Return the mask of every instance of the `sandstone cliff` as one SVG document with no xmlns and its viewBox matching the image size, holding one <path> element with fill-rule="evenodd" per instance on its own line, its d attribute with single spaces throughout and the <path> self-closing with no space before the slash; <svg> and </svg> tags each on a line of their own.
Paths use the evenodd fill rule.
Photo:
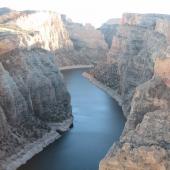
<svg viewBox="0 0 170 170">
<path fill-rule="evenodd" d="M 91 73 L 95 78 L 111 88 L 119 95 L 122 101 L 122 106 L 124 114 L 127 118 L 127 121 L 122 135 L 118 143 L 114 144 L 104 159 L 100 162 L 100 170 L 142 170 L 146 169 L 153 170 L 169 170 L 170 168 L 170 118 L 169 102 L 170 92 L 170 83 L 169 79 L 170 75 L 169 68 L 169 25 L 170 21 L 169 16 L 165 15 L 148 14 L 144 15 L 138 14 L 124 14 L 121 23 L 117 28 L 113 36 L 112 43 L 108 55 L 108 59 L 107 63 L 97 66 Z"/>
</svg>

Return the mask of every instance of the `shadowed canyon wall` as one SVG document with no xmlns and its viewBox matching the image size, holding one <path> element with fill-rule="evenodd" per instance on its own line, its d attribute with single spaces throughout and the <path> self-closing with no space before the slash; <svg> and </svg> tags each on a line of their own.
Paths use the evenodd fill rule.
<svg viewBox="0 0 170 170">
<path fill-rule="evenodd" d="M 142 170 L 146 169 L 155 170 L 169 170 L 170 168 L 170 118 L 169 102 L 170 98 L 169 79 L 169 30 L 170 16 L 166 15 L 146 14 L 147 15 L 135 14 L 124 14 L 119 25 L 116 25 L 116 31 L 115 28 L 115 24 L 112 24 L 112 29 L 114 32 L 109 52 L 107 56 L 107 63 L 99 65 L 89 73 L 99 81 L 114 90 L 120 97 L 124 115 L 128 118 L 122 135 L 118 143 L 114 144 L 100 164 L 100 170 L 133 170 Z M 107 29 L 106 29 L 103 35 L 108 36 Z M 108 31 L 109 33 L 111 28 L 110 27 Z"/>
<path fill-rule="evenodd" d="M 39 151 L 39 149 L 31 151 L 26 148 L 31 144 L 49 134 L 47 141 L 40 142 L 40 145 L 35 145 L 38 148 L 48 145 L 48 143 L 56 139 L 59 133 L 54 130 L 55 124 L 57 129 L 58 124 L 66 120 L 70 119 L 70 123 L 68 123 L 68 129 L 71 124 L 72 114 L 70 100 L 70 96 L 65 86 L 62 76 L 55 63 L 55 56 L 53 53 L 56 49 L 63 48 L 70 48 L 72 44 L 66 31 L 61 21 L 54 13 L 48 12 L 18 12 L 9 10 L 9 11 L 0 17 L 0 96 L 0 169 L 14 169 Z M 14 160 L 20 158 L 19 154 L 21 150 L 25 150 L 21 156 L 21 163 Z M 10 164 L 13 160 L 15 162 L 10 168 Z M 43 16 L 40 20 L 36 20 L 41 16 Z M 28 153 L 28 156 L 22 157 L 22 156 Z M 8 160 L 12 160 L 9 163 Z"/>
</svg>

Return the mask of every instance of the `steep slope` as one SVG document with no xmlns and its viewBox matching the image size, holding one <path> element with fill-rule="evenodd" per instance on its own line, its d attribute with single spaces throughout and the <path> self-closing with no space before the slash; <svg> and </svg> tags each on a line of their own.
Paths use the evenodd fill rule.
<svg viewBox="0 0 170 170">
<path fill-rule="evenodd" d="M 0 56 L 0 80 L 0 110 L 1 112 L 0 116 L 1 120 L 0 133 L 1 131 L 0 138 L 0 165 L 1 165 L 0 169 L 4 169 L 3 165 L 6 166 L 4 162 L 7 158 L 13 154 L 17 154 L 22 148 L 30 143 L 35 141 L 50 131 L 51 127 L 49 123 L 61 122 L 71 118 L 71 111 L 70 98 L 65 86 L 61 75 L 54 63 L 54 56 L 50 53 L 44 50 L 40 49 L 33 49 L 30 51 L 23 49 L 15 49 L 15 50 L 4 54 Z"/>
<path fill-rule="evenodd" d="M 114 67 L 115 73 L 113 72 L 108 79 L 110 79 L 106 81 L 111 84 L 115 83 L 120 85 L 115 89 L 122 98 L 122 105 L 124 113 L 127 117 L 130 111 L 130 106 L 134 91 L 137 86 L 148 80 L 152 78 L 155 60 L 167 47 L 167 41 L 165 36 L 157 31 L 153 31 L 152 28 L 148 29 L 138 25 L 133 25 L 121 24 L 118 29 L 116 33 L 112 40 L 112 45 L 107 56 L 108 58 L 109 67 L 107 67 L 107 63 L 101 70 L 99 65 L 94 72 L 94 76 L 100 80 L 101 78 L 104 82 L 105 77 L 103 74 L 102 79 L 100 75 L 107 71 L 107 68 Z M 118 81 L 114 81 L 115 76 L 119 77 Z M 107 76 L 108 78 L 108 74 L 104 74 Z M 109 74 L 109 69 L 108 72 Z"/>
<path fill-rule="evenodd" d="M 169 69 L 169 26 L 170 20 L 168 15 L 164 15 L 148 14 L 144 15 L 138 14 L 124 14 L 120 25 L 118 26 L 117 31 L 113 37 L 111 47 L 108 56 L 108 64 L 98 65 L 91 73 L 92 76 L 115 91 L 122 101 L 121 102 L 124 114 L 128 118 L 122 135 L 119 142 L 113 145 L 104 159 L 100 162 L 100 170 L 133 170 L 142 170 L 146 169 L 153 170 L 170 170 L 170 151 L 169 147 L 170 143 L 170 133 L 169 135 L 170 127 L 169 98 L 170 96 L 169 81 L 170 74 Z"/>
<path fill-rule="evenodd" d="M 60 48 L 69 48 L 71 43 L 61 21 L 57 17 L 54 13 L 48 12 L 43 12 L 37 13 L 30 11 L 25 13 L 12 11 L 12 14 L 6 14 L 1 17 L 0 34 L 0 169 L 3 170 L 9 169 L 14 170 L 19 166 L 24 163 L 50 143 L 60 137 L 60 134 L 56 131 L 64 131 L 68 130 L 72 123 L 72 114 L 69 94 L 64 83 L 63 78 L 57 67 L 55 59 L 57 57 L 51 53 Z M 42 20 L 35 21 L 35 17 L 43 16 Z"/>
</svg>

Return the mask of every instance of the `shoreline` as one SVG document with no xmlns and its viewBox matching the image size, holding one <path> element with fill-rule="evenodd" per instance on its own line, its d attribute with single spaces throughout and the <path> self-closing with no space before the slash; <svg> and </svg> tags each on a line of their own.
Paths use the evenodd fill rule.
<svg viewBox="0 0 170 170">
<path fill-rule="evenodd" d="M 88 73 L 86 72 L 85 71 L 82 75 L 92 83 L 97 86 L 97 87 L 101 89 L 114 99 L 118 102 L 119 106 L 122 106 L 122 101 L 120 97 L 117 93 L 115 93 L 117 92 L 112 89 L 106 86 L 100 82 Z"/>
<path fill-rule="evenodd" d="M 115 93 L 117 92 L 112 89 L 106 86 L 100 82 L 88 73 L 87 72 L 83 72 L 83 74 L 82 75 L 93 84 L 105 92 L 115 100 L 119 103 L 117 104 L 122 107 L 122 101 L 119 95 L 118 95 Z M 99 168 L 100 170 L 103 166 L 103 161 L 104 163 L 106 159 L 111 155 L 115 145 L 116 145 L 116 143 L 115 141 L 107 151 L 105 156 L 99 161 Z M 105 166 L 104 168 L 106 168 Z"/>
<path fill-rule="evenodd" d="M 65 70 L 69 70 L 81 68 L 92 68 L 95 66 L 93 65 L 74 65 L 72 66 L 67 66 L 59 67 L 59 69 L 60 71 Z"/>
<path fill-rule="evenodd" d="M 44 150 L 47 146 L 54 142 L 62 136 L 58 131 L 60 131 L 65 132 L 69 130 L 71 125 L 72 125 L 73 119 L 71 118 L 59 123 L 49 123 L 50 128 L 51 126 L 51 131 L 45 134 L 44 134 L 42 138 L 36 140 L 35 142 L 27 144 L 21 151 L 16 154 L 13 155 L 5 160 L 2 165 L 2 169 L 0 170 L 15 170 L 26 163 L 29 160 L 37 154 Z"/>
</svg>

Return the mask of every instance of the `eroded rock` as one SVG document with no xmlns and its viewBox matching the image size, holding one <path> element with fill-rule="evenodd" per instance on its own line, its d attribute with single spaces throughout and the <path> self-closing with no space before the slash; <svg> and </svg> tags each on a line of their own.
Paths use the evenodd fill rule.
<svg viewBox="0 0 170 170">
<path fill-rule="evenodd" d="M 169 69 L 169 34 L 168 30 L 169 26 L 169 16 L 165 15 L 149 14 L 145 15 L 137 14 L 124 14 L 122 18 L 122 23 L 117 28 L 112 40 L 112 44 L 109 51 L 107 63 L 97 67 L 91 71 L 91 75 L 101 82 L 114 90 L 122 98 L 122 106 L 124 114 L 127 118 L 127 121 L 123 132 L 118 143 L 114 144 L 100 164 L 100 170 L 143 170 L 147 169 L 152 170 L 170 170 L 170 122 L 169 103 L 170 97 L 169 78 L 170 74 Z"/>
<path fill-rule="evenodd" d="M 70 97 L 68 93 L 64 84 L 63 79 L 61 75 L 54 62 L 54 56 L 49 52 L 42 49 L 34 49 L 30 50 L 22 49 L 16 49 L 0 56 L 0 61 L 1 62 L 0 67 L 0 117 L 1 123 L 0 130 L 1 134 L 0 143 L 0 153 L 4 154 L 0 155 L 0 161 L 3 161 L 10 156 L 19 152 L 21 148 L 30 143 L 40 138 L 50 130 L 50 126 L 48 124 L 52 122 L 54 123 L 61 122 L 72 117 L 71 112 Z"/>
</svg>

